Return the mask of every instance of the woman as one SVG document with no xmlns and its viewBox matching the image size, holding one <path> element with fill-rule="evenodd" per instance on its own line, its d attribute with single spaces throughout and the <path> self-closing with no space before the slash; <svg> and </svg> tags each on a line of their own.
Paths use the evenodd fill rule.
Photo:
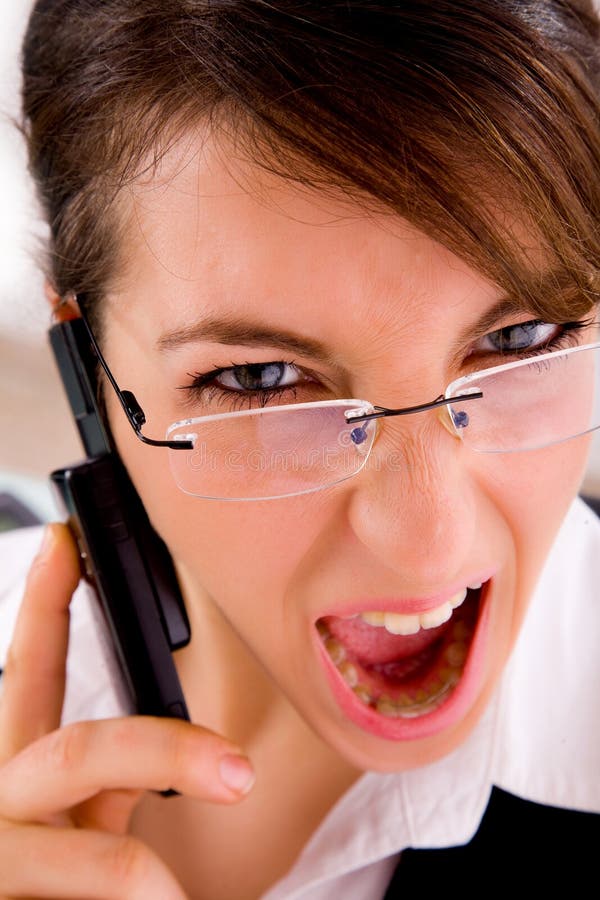
<svg viewBox="0 0 600 900">
<path fill-rule="evenodd" d="M 152 522 L 172 554 L 192 627 L 192 642 L 175 657 L 193 724 L 133 716 L 90 721 L 111 691 L 93 662 L 85 623 L 73 633 L 67 696 L 63 710 L 68 603 L 79 579 L 76 555 L 64 526 L 52 526 L 28 577 L 4 672 L 0 735 L 0 893 L 12 896 L 258 898 L 383 897 L 396 864 L 400 879 L 414 849 L 468 844 L 483 818 L 493 785 L 537 805 L 598 812 L 593 577 L 600 530 L 576 496 L 596 420 L 592 398 L 596 361 L 600 193 L 598 22 L 588 2 L 308 3 L 39 0 L 24 45 L 24 107 L 30 162 L 50 228 L 48 294 L 58 321 L 85 313 L 118 385 L 134 392 L 146 415 L 145 436 L 192 443 L 191 449 L 151 447 L 137 439 L 113 389 L 104 382 L 107 425 Z M 37 536 L 4 542 L 11 588 Z M 170 787 L 182 795 L 167 801 L 157 793 Z"/>
</svg>

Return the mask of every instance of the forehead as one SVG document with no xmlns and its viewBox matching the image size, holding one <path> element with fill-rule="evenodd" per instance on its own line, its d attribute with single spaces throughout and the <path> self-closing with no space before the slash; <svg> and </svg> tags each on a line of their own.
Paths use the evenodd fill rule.
<svg viewBox="0 0 600 900">
<path fill-rule="evenodd" d="M 160 328 L 184 326 L 196 308 L 211 314 L 245 311 L 267 313 L 272 324 L 291 327 L 294 319 L 310 329 L 312 320 L 318 321 L 321 334 L 329 326 L 339 330 L 343 311 L 343 328 L 386 325 L 397 327 L 442 309 L 459 311 L 472 303 L 479 308 L 499 295 L 498 289 L 449 250 L 390 212 L 373 209 L 331 190 L 321 192 L 275 176 L 233 151 L 225 141 L 195 133 L 171 148 L 152 172 L 139 177 L 123 194 L 120 204 L 126 220 L 124 281 L 127 306 L 133 311 L 143 303 L 148 322 Z"/>
</svg>

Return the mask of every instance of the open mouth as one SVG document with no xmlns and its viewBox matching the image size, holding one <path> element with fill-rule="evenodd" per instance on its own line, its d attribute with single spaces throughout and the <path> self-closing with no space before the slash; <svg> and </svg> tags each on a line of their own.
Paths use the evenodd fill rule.
<svg viewBox="0 0 600 900">
<path fill-rule="evenodd" d="M 427 716 L 447 704 L 463 680 L 470 656 L 488 582 L 471 585 L 434 609 L 415 615 L 406 615 L 384 611 L 366 611 L 350 617 L 326 616 L 317 621 L 316 626 L 323 647 L 338 677 L 333 677 L 335 692 L 349 712 L 361 706 L 367 717 L 358 714 L 359 724 L 363 724 L 374 716 L 390 720 L 412 720 Z"/>
</svg>

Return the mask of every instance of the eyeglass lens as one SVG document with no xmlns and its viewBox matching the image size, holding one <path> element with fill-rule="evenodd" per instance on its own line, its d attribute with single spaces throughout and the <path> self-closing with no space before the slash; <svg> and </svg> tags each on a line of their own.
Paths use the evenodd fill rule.
<svg viewBox="0 0 600 900">
<path fill-rule="evenodd" d="M 190 451 L 169 450 L 171 467 L 176 481 L 182 490 L 195 495 L 231 499 L 280 497 L 314 491 L 343 480 L 355 474 L 363 465 L 371 448 L 377 425 L 375 420 L 357 424 L 346 420 L 345 412 L 358 408 L 354 405 L 258 409 L 239 416 L 225 416 L 204 422 L 195 419 L 194 449 Z M 189 439 L 190 427 L 183 424 L 180 429 L 170 430 L 168 439 L 176 440 L 179 434 Z"/>
<path fill-rule="evenodd" d="M 600 426 L 600 406 L 596 397 L 598 372 L 600 368 L 600 349 L 594 348 L 553 355 L 544 359 L 533 359 L 521 365 L 488 374 L 478 375 L 469 384 L 470 388 L 479 387 L 484 397 L 463 406 L 458 403 L 449 407 L 451 418 L 472 450 L 483 452 L 509 452 L 540 449 L 587 432 Z M 461 393 L 461 379 L 451 387 L 453 393 Z"/>
</svg>

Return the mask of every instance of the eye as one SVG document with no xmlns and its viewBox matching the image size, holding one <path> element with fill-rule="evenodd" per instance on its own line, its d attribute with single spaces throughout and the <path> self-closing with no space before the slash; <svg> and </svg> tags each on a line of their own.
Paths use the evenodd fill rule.
<svg viewBox="0 0 600 900">
<path fill-rule="evenodd" d="M 537 320 L 505 326 L 501 329 L 491 332 L 480 339 L 477 350 L 481 352 L 512 353 L 517 353 L 528 350 L 534 350 L 540 347 L 551 345 L 556 336 L 562 333 L 563 326 Z"/>
<path fill-rule="evenodd" d="M 234 391 L 262 391 L 276 389 L 296 384 L 301 378 L 297 368 L 292 364 L 281 362 L 238 365 L 221 371 L 213 380 L 222 387 Z"/>
<path fill-rule="evenodd" d="M 216 367 L 207 372 L 189 373 L 190 382 L 177 388 L 186 394 L 186 402 L 197 411 L 199 405 L 207 408 L 211 405 L 230 411 L 275 403 L 296 402 L 299 391 L 311 392 L 305 399 L 316 399 L 314 392 L 319 392 L 321 382 L 309 372 L 291 362 L 277 361 L 270 361 L 263 363 L 246 363 L 224 367 Z"/>
</svg>

